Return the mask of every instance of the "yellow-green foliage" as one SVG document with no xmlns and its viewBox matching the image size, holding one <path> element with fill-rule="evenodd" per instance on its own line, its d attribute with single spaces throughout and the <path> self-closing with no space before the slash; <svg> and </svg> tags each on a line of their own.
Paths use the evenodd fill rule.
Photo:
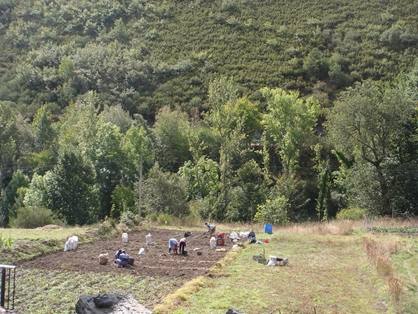
<svg viewBox="0 0 418 314">
<path fill-rule="evenodd" d="M 364 218 L 367 213 L 367 210 L 362 208 L 345 208 L 338 212 L 336 218 L 339 220 L 360 220 Z"/>
</svg>

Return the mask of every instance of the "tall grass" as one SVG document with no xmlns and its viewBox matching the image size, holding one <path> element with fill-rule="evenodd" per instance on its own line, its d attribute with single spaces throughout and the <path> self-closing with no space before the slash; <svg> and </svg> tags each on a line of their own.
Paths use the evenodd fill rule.
<svg viewBox="0 0 418 314">
<path fill-rule="evenodd" d="M 361 223 L 356 221 L 346 220 L 340 220 L 342 221 L 321 222 L 307 223 L 299 224 L 295 224 L 283 227 L 277 228 L 282 232 L 286 232 L 307 234 L 330 235 L 347 235 L 352 234 L 355 228 L 360 227 Z"/>
<path fill-rule="evenodd" d="M 402 284 L 401 280 L 396 277 L 394 271 L 390 258 L 392 254 L 394 254 L 399 251 L 400 247 L 399 242 L 395 240 L 391 240 L 379 241 L 370 237 L 363 237 L 363 245 L 371 263 L 375 265 L 377 271 L 382 277 L 386 279 L 388 284 L 389 292 L 395 304 L 399 303 L 402 291 Z"/>
</svg>

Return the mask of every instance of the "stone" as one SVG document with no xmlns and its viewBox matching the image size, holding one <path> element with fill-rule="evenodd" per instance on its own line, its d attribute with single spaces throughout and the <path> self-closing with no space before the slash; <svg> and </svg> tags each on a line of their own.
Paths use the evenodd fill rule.
<svg viewBox="0 0 418 314">
<path fill-rule="evenodd" d="M 99 257 L 99 264 L 102 265 L 106 265 L 108 262 L 109 257 L 107 256 L 109 256 L 108 253 L 104 253 L 106 254 L 100 254 Z"/>
<path fill-rule="evenodd" d="M 226 314 L 242 314 L 240 312 L 234 309 L 231 308 L 227 310 Z"/>
<path fill-rule="evenodd" d="M 99 308 L 111 308 L 121 300 L 122 298 L 121 296 L 113 294 L 105 294 L 101 295 L 96 296 L 98 297 L 93 297 L 93 301 L 96 307 Z"/>
<path fill-rule="evenodd" d="M 125 296 L 118 294 L 109 293 L 96 296 L 81 296 L 78 301 L 75 309 L 77 314 L 144 314 L 152 314 L 152 312 L 139 303 L 131 296 Z"/>
</svg>

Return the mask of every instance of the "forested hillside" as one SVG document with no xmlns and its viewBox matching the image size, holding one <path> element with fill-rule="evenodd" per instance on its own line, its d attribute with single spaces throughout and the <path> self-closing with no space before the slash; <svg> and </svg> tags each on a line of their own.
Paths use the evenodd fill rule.
<svg viewBox="0 0 418 314">
<path fill-rule="evenodd" d="M 266 221 L 278 223 L 308 219 L 328 219 L 344 209 L 340 215 L 387 214 L 416 214 L 418 209 L 417 98 L 418 6 L 411 0 L 331 1 L 314 0 L 273 1 L 225 0 L 221 1 L 63 0 L 24 1 L 0 0 L 0 176 L 2 225 L 23 223 L 21 217 L 38 217 L 41 221 L 59 219 L 71 224 L 91 223 L 106 217 L 140 219 L 146 216 L 157 218 L 162 215 L 189 216 L 232 221 Z"/>
</svg>

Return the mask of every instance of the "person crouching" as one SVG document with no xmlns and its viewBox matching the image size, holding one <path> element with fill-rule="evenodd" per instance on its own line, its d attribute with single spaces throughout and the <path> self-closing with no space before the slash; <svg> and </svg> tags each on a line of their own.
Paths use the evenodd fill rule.
<svg viewBox="0 0 418 314">
<path fill-rule="evenodd" d="M 129 263 L 129 256 L 124 250 L 120 250 L 120 249 L 116 252 L 115 257 L 115 262 L 118 266 L 119 268 L 126 267 Z"/>
<path fill-rule="evenodd" d="M 169 254 L 176 254 L 177 256 L 178 252 L 178 242 L 175 238 L 171 238 L 170 240 L 169 238 L 168 244 L 168 248 L 169 250 L 168 249 Z"/>
</svg>

